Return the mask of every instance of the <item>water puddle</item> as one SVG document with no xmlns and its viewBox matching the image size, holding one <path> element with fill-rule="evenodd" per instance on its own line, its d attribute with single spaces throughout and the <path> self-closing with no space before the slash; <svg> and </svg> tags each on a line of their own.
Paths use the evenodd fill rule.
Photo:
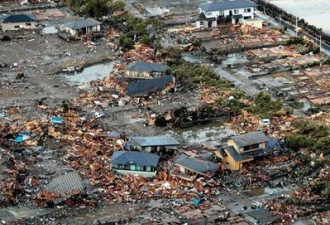
<svg viewBox="0 0 330 225">
<path fill-rule="evenodd" d="M 108 62 L 106 63 L 98 64 L 88 67 L 84 68 L 81 72 L 66 73 L 62 73 L 62 75 L 67 82 L 71 85 L 77 85 L 79 86 L 87 84 L 92 81 L 99 79 L 102 79 L 106 77 L 113 71 L 114 67 L 114 62 Z"/>
</svg>

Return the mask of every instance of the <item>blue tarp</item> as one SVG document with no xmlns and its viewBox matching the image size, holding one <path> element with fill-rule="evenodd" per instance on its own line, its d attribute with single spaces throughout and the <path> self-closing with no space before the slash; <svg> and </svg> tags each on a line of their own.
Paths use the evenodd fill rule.
<svg viewBox="0 0 330 225">
<path fill-rule="evenodd" d="M 15 143 L 19 143 L 23 142 L 28 139 L 32 136 L 32 134 L 28 132 L 22 132 L 20 133 L 19 133 L 17 137 L 13 140 Z"/>
<path fill-rule="evenodd" d="M 55 124 L 63 124 L 63 119 L 59 117 L 52 117 L 51 120 L 52 123 Z"/>
</svg>

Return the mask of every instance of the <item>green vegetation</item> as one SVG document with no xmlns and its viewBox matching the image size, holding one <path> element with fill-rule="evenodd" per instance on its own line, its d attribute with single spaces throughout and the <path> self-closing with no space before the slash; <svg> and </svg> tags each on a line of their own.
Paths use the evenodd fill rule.
<svg viewBox="0 0 330 225">
<path fill-rule="evenodd" d="M 286 43 L 286 45 L 295 45 L 304 44 L 305 42 L 303 38 L 299 37 L 292 37 L 294 38 L 290 38 Z"/>
<path fill-rule="evenodd" d="M 124 6 L 125 6 L 124 2 L 120 1 L 104 0 L 70 0 L 69 5 L 70 5 L 70 9 L 75 13 L 81 16 L 85 16 L 92 17 L 98 19 L 102 18 L 103 16 L 107 16 L 112 14 L 113 12 L 121 10 L 124 10 Z"/>
<path fill-rule="evenodd" d="M 219 89 L 219 91 L 227 91 L 233 88 L 233 84 L 227 81 L 220 78 L 214 71 L 212 67 L 205 66 L 198 64 L 192 64 L 184 62 L 179 65 L 173 65 L 170 72 L 174 75 L 181 84 L 184 90 L 192 90 L 198 87 L 199 84 L 204 83 L 208 87 L 215 87 Z"/>
<path fill-rule="evenodd" d="M 127 13 L 117 16 L 113 16 L 109 19 L 105 21 L 106 24 L 114 28 L 120 32 L 120 37 L 119 46 L 123 48 L 123 50 L 129 50 L 133 48 L 135 43 L 139 42 L 140 43 L 156 48 L 156 52 L 160 48 L 159 41 L 157 35 L 162 27 L 162 23 L 158 20 L 153 18 L 145 20 L 138 18 Z"/>
<path fill-rule="evenodd" d="M 297 151 L 303 148 L 307 148 L 312 150 L 314 152 L 319 153 L 323 153 L 325 156 L 330 154 L 330 128 L 325 125 L 314 124 L 313 122 L 301 122 L 294 125 L 297 127 L 297 132 L 290 135 L 286 138 L 286 145 L 289 149 Z"/>
<path fill-rule="evenodd" d="M 268 93 L 260 92 L 256 98 L 254 100 L 254 105 L 248 108 L 248 111 L 255 114 L 259 115 L 261 117 L 265 118 L 278 115 L 279 111 L 281 111 L 283 107 L 282 101 L 279 100 L 273 101 Z"/>
</svg>

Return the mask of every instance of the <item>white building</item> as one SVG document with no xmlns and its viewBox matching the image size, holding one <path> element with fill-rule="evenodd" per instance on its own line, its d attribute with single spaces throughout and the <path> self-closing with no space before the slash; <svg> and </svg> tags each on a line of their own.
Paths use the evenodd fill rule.
<svg viewBox="0 0 330 225">
<path fill-rule="evenodd" d="M 230 18 L 235 25 L 241 20 L 248 19 L 254 19 L 254 15 L 256 4 L 248 0 L 236 0 L 234 1 L 226 1 L 212 2 L 201 4 L 198 9 L 200 14 L 196 20 L 196 27 L 200 28 L 217 27 L 217 21 L 223 19 Z"/>
<path fill-rule="evenodd" d="M 35 29 L 37 25 L 36 18 L 35 20 L 34 16 L 26 14 L 14 14 L 12 15 L 11 15 L 4 17 L 1 23 L 2 30 L 5 32 L 6 31 L 10 31 L 24 29 Z"/>
<path fill-rule="evenodd" d="M 87 33 L 97 32 L 100 31 L 101 27 L 101 22 L 98 21 L 93 19 L 87 18 L 89 19 L 84 19 L 68 23 L 64 24 L 60 26 L 60 29 L 65 31 L 69 33 L 74 36 L 78 36 L 83 35 Z"/>
</svg>

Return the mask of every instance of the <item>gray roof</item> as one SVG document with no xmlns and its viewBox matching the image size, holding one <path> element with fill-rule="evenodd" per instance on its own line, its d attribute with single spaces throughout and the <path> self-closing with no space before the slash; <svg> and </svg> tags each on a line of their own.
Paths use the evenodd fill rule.
<svg viewBox="0 0 330 225">
<path fill-rule="evenodd" d="M 79 30 L 83 28 L 89 27 L 96 26 L 101 24 L 102 23 L 94 19 L 88 18 L 89 19 L 84 19 L 68 23 L 62 25 L 65 27 L 69 28 L 73 30 Z"/>
<path fill-rule="evenodd" d="M 69 172 L 69 173 L 57 177 L 52 180 L 49 184 L 44 186 L 44 190 L 51 193 L 57 193 L 61 195 L 61 198 L 54 200 L 55 204 L 59 203 L 67 198 L 72 196 L 73 191 L 80 193 L 84 191 L 84 187 L 80 175 L 76 172 Z"/>
<path fill-rule="evenodd" d="M 165 89 L 165 88 L 169 83 L 173 82 L 174 78 L 172 75 L 168 75 L 166 76 L 165 76 L 153 79 L 142 80 L 130 83 L 128 86 L 127 90 L 127 94 L 131 95 L 135 95 L 148 94 L 154 92 L 159 92 Z"/>
<path fill-rule="evenodd" d="M 4 23 L 8 23 L 25 22 L 34 22 L 36 20 L 34 16 L 30 14 L 12 14 L 14 15 L 10 15 L 3 17 L 2 22 Z"/>
<path fill-rule="evenodd" d="M 265 154 L 264 150 L 263 149 L 259 149 L 249 152 L 241 153 L 240 155 L 232 146 L 228 146 L 224 148 L 234 159 L 234 160 L 238 162 L 241 161 L 251 158 L 253 158 L 259 156 L 264 156 Z M 223 155 L 224 155 L 223 149 L 222 151 L 219 152 Z"/>
<path fill-rule="evenodd" d="M 179 156 L 174 162 L 176 165 L 183 166 L 195 172 L 200 174 L 204 174 L 208 172 L 209 171 L 213 173 L 215 173 L 219 168 L 219 166 L 211 162 L 198 159 L 190 157 L 186 155 L 183 154 Z"/>
<path fill-rule="evenodd" d="M 231 9 L 246 8 L 255 7 L 257 6 L 254 2 L 246 0 L 238 0 L 234 1 L 222 1 L 218 2 L 204 3 L 199 6 L 202 10 L 207 11 L 219 11 Z"/>
<path fill-rule="evenodd" d="M 136 71 L 147 72 L 163 72 L 167 70 L 168 70 L 169 67 L 167 65 L 156 63 L 151 63 L 139 61 L 138 61 L 128 64 L 128 66 L 126 68 L 126 70 Z"/>
<path fill-rule="evenodd" d="M 142 147 L 153 146 L 174 146 L 179 145 L 179 142 L 173 138 L 169 136 L 139 136 L 135 137 L 130 137 L 130 141 L 132 141 L 136 143 Z"/>
<path fill-rule="evenodd" d="M 160 158 L 159 156 L 155 154 L 142 152 L 128 151 L 117 151 L 113 153 L 111 160 L 111 164 L 120 165 L 129 165 L 146 166 L 150 166 L 157 167 Z"/>
<path fill-rule="evenodd" d="M 258 132 L 254 132 L 241 135 L 235 136 L 231 138 L 235 143 L 238 147 L 242 147 L 251 145 L 268 141 L 268 138 L 263 132 L 259 131 Z"/>
</svg>

